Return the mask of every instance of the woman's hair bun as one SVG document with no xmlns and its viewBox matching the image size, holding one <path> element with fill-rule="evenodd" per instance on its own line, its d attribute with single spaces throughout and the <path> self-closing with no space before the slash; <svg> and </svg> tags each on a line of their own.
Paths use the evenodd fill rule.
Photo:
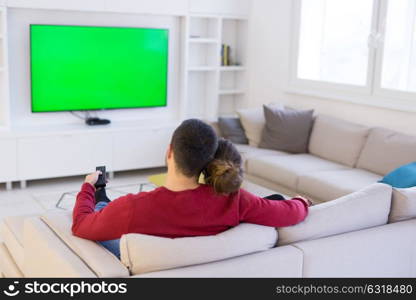
<svg viewBox="0 0 416 300">
<path fill-rule="evenodd" d="M 240 165 L 237 165 L 230 161 L 222 159 L 213 159 L 208 165 L 206 169 L 209 176 L 205 179 L 206 183 L 212 185 L 216 193 L 221 194 L 227 194 L 232 193 L 238 191 L 241 186 L 243 179 L 243 173 Z"/>
</svg>

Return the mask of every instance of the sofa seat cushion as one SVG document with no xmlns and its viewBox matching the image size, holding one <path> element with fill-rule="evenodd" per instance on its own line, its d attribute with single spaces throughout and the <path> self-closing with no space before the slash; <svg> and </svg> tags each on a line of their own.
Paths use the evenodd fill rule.
<svg viewBox="0 0 416 300">
<path fill-rule="evenodd" d="M 357 165 L 358 168 L 365 169 L 377 174 L 384 175 L 403 165 L 416 161 L 416 136 L 412 136 L 396 132 L 388 129 L 380 128 L 371 129 L 366 143 L 360 155 Z"/>
<path fill-rule="evenodd" d="M 118 259 L 118 258 L 111 253 L 99 244 L 94 241 L 84 239 L 74 236 L 71 229 L 72 223 L 72 212 L 65 212 L 51 211 L 44 214 L 41 218 L 68 247 L 81 258 L 90 269 L 99 277 L 125 277 L 129 276 L 129 272 Z"/>
<path fill-rule="evenodd" d="M 350 169 L 347 167 L 309 154 L 294 154 L 286 156 L 282 155 L 278 156 L 260 156 L 248 159 L 247 164 L 247 171 L 250 175 L 254 175 L 282 185 L 290 188 L 296 191 L 299 176 L 308 174 L 319 171 L 340 170 Z"/>
<path fill-rule="evenodd" d="M 133 276 L 134 277 L 170 278 L 174 277 L 191 278 L 201 277 L 206 278 L 240 277 L 281 278 L 298 278 L 302 276 L 303 253 L 293 246 L 283 246 L 261 252 L 237 257 L 220 261 L 167 270 L 142 274 Z"/>
<path fill-rule="evenodd" d="M 24 220 L 27 218 L 33 216 L 11 216 L 5 218 L 2 223 L 0 229 L 0 234 L 10 254 L 17 265 L 23 271 L 24 259 L 23 237 L 24 235 Z"/>
<path fill-rule="evenodd" d="M 247 159 L 251 157 L 261 156 L 276 155 L 290 155 L 292 154 L 282 151 L 275 150 L 269 149 L 265 149 L 247 145 L 241 144 L 234 144 L 239 152 L 243 157 L 243 159 Z"/>
<path fill-rule="evenodd" d="M 310 153 L 320 157 L 352 167 L 356 164 L 369 132 L 369 127 L 334 118 L 327 116 L 320 115 L 316 118 L 310 138 L 309 149 Z"/>
<path fill-rule="evenodd" d="M 286 155 L 290 155 L 292 154 L 286 152 L 269 149 L 264 149 L 253 146 L 246 145 L 242 144 L 234 144 L 241 155 L 243 160 L 243 165 L 246 170 L 247 170 L 247 161 L 248 159 L 253 157 L 268 156 L 277 156 Z"/>
<path fill-rule="evenodd" d="M 310 207 L 308 216 L 304 221 L 296 225 L 292 226 L 278 228 L 278 232 L 279 236 L 278 245 L 285 245 L 304 240 L 311 240 L 367 228 L 383 225 L 387 223 L 391 204 L 392 190 L 391 186 L 379 183 L 376 183 L 361 190 L 334 200 Z"/>
<path fill-rule="evenodd" d="M 310 174 L 299 176 L 298 191 L 321 201 L 329 201 L 359 190 L 367 186 L 377 182 L 381 179 L 381 176 L 361 169 L 349 169 L 345 170 L 325 171 L 314 172 Z"/>
<path fill-rule="evenodd" d="M 259 225 L 244 223 L 216 235 L 209 236 L 174 238 L 166 238 L 143 234 L 127 234 L 122 236 L 120 245 L 121 255 L 121 260 L 133 275 L 150 272 L 216 261 L 269 249 L 276 245 L 277 233 L 274 228 Z"/>
</svg>

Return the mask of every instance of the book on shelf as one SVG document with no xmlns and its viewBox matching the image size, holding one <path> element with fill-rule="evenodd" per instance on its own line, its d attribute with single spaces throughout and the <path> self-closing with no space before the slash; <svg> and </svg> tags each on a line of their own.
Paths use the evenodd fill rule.
<svg viewBox="0 0 416 300">
<path fill-rule="evenodd" d="M 221 65 L 224 66 L 230 66 L 231 64 L 231 58 L 230 52 L 231 54 L 231 49 L 229 45 L 223 44 L 222 43 L 221 52 Z"/>
</svg>

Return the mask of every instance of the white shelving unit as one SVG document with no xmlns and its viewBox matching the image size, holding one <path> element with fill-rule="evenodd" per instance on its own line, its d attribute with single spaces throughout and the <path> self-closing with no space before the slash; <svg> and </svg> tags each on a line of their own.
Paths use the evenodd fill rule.
<svg viewBox="0 0 416 300">
<path fill-rule="evenodd" d="M 7 32 L 7 8 L 0 6 L 0 131 L 4 131 L 8 129 L 10 124 L 9 97 L 9 88 L 8 73 Z"/>
<path fill-rule="evenodd" d="M 196 117 L 212 121 L 216 120 L 221 115 L 235 114 L 236 109 L 242 105 L 246 95 L 246 80 L 247 76 L 246 59 L 247 18 L 234 16 L 234 17 L 210 15 L 191 15 L 188 19 L 188 35 L 185 39 L 186 43 L 185 47 L 187 55 L 185 59 L 186 80 L 184 97 L 186 110 L 183 117 Z M 221 66 L 221 44 L 228 44 L 231 48 L 231 58 L 233 66 Z"/>
<path fill-rule="evenodd" d="M 241 106 L 246 98 L 247 79 L 246 42 L 248 18 L 251 0 L 167 0 L 124 0 L 122 5 L 116 1 L 110 1 L 90 0 L 87 5 L 83 1 L 24 0 L 0 0 L 0 149 L 0 183 L 6 183 L 7 188 L 11 188 L 14 181 L 20 181 L 23 188 L 27 180 L 84 174 L 98 165 L 107 165 L 109 172 L 160 166 L 164 164 L 165 150 L 173 130 L 182 119 L 189 118 L 199 118 L 207 120 L 216 120 L 219 115 L 234 114 L 237 108 Z M 28 101 L 28 99 L 10 99 L 9 69 L 16 65 L 9 65 L 8 46 L 12 47 L 13 31 L 7 28 L 7 10 L 31 9 L 33 14 L 40 10 L 46 10 L 52 15 L 65 11 L 69 14 L 87 13 L 109 12 L 135 14 L 152 18 L 151 22 L 157 22 L 162 17 L 170 17 L 179 22 L 179 53 L 177 53 L 177 78 L 175 82 L 178 92 L 174 96 L 180 106 L 177 113 L 164 124 L 148 122 L 154 116 L 150 116 L 136 123 L 116 122 L 105 128 L 88 128 L 83 123 L 54 125 L 39 125 L 34 122 L 21 126 L 15 118 L 20 111 L 16 109 L 16 101 Z M 235 65 L 229 66 L 221 66 L 221 46 L 225 43 L 231 47 L 231 56 Z"/>
</svg>

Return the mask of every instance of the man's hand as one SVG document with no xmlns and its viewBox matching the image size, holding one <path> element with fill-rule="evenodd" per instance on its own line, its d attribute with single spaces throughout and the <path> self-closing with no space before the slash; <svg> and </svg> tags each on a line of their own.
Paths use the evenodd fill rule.
<svg viewBox="0 0 416 300">
<path fill-rule="evenodd" d="M 314 205 L 313 204 L 308 198 L 298 195 L 297 194 L 294 198 L 300 199 L 304 201 L 307 205 L 308 206 Z"/>
<path fill-rule="evenodd" d="M 98 179 L 99 175 L 101 175 L 101 171 L 96 171 L 90 174 L 85 177 L 85 181 L 83 182 L 91 184 L 94 188 L 94 186 Z"/>
</svg>

